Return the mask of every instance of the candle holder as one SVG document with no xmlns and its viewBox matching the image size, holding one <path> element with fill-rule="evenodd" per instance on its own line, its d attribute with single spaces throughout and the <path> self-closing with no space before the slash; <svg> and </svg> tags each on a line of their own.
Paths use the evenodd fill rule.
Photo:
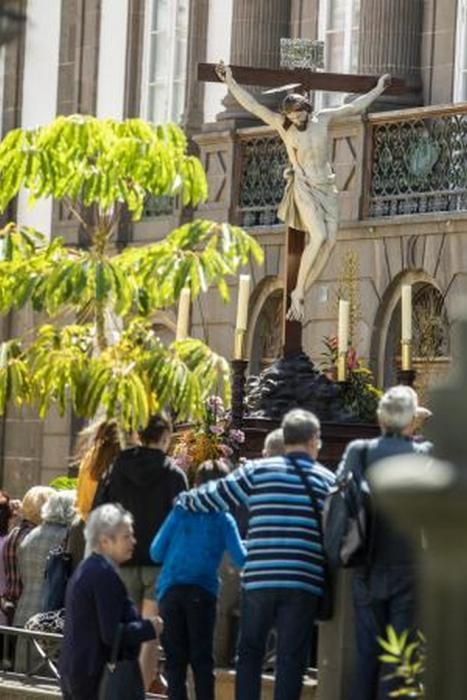
<svg viewBox="0 0 467 700">
<path fill-rule="evenodd" d="M 235 330 L 234 349 L 234 360 L 244 360 L 244 343 L 246 334 L 244 330 L 237 329 Z"/>
<path fill-rule="evenodd" d="M 411 340 L 401 340 L 401 367 L 398 373 L 398 381 L 400 384 L 412 387 L 415 383 L 416 373 L 412 366 L 412 344 Z"/>
<path fill-rule="evenodd" d="M 347 381 L 347 352 L 340 352 L 338 356 L 337 363 L 337 381 L 342 383 Z"/>
<path fill-rule="evenodd" d="M 408 371 L 412 370 L 412 344 L 411 340 L 401 340 L 401 369 L 404 371 Z"/>
<path fill-rule="evenodd" d="M 231 361 L 232 373 L 232 403 L 231 408 L 232 422 L 232 426 L 238 429 L 242 427 L 244 411 L 246 376 L 246 370 L 248 363 L 246 359 L 236 358 Z"/>
</svg>

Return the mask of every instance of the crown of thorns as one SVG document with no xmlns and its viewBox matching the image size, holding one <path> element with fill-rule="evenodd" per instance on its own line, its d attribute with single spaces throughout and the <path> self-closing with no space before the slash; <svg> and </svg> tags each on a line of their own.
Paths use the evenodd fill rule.
<svg viewBox="0 0 467 700">
<path fill-rule="evenodd" d="M 302 95 L 295 93 L 288 95 L 283 99 L 281 109 L 282 113 L 286 115 L 291 112 L 300 111 L 305 110 L 303 111 L 312 112 L 312 107 L 308 100 Z"/>
</svg>

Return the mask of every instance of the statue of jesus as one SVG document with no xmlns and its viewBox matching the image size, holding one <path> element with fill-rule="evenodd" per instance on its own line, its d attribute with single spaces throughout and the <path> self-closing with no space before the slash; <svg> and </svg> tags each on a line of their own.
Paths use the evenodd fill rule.
<svg viewBox="0 0 467 700">
<path fill-rule="evenodd" d="M 300 263 L 296 286 L 291 295 L 291 304 L 286 316 L 290 320 L 303 321 L 305 291 L 320 275 L 335 244 L 338 225 L 338 204 L 335 177 L 329 161 L 328 148 L 328 135 L 329 125 L 363 113 L 384 91 L 390 82 L 390 74 L 380 77 L 374 89 L 347 104 L 313 113 L 313 107 L 302 94 L 290 94 L 283 100 L 281 113 L 274 112 L 260 103 L 234 80 L 230 67 L 221 62 L 216 67 L 217 74 L 240 104 L 278 132 L 287 149 L 290 165 L 283 174 L 286 180 L 285 194 L 278 210 L 278 216 L 287 226 L 308 233 L 307 242 Z"/>
</svg>

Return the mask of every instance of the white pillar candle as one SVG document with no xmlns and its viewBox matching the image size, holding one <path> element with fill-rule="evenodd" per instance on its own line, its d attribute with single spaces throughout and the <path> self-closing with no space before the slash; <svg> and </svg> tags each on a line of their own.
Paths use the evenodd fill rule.
<svg viewBox="0 0 467 700">
<path fill-rule="evenodd" d="M 412 289 L 411 285 L 402 285 L 401 292 L 401 338 L 403 342 L 410 342 L 412 339 Z"/>
<path fill-rule="evenodd" d="M 348 348 L 350 317 L 350 304 L 347 300 L 340 299 L 339 302 L 338 329 L 338 354 L 347 353 Z"/>
<path fill-rule="evenodd" d="M 249 297 L 250 293 L 250 275 L 240 275 L 239 280 L 236 325 L 236 331 L 240 331 L 244 332 L 247 330 Z"/>
<path fill-rule="evenodd" d="M 179 300 L 176 333 L 176 339 L 178 342 L 187 338 L 189 329 L 190 307 L 191 293 L 189 288 L 182 288 Z"/>
</svg>

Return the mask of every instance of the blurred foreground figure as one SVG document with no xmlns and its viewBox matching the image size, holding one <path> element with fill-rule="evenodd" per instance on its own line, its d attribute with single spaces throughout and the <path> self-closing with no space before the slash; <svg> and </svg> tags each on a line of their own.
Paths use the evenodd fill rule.
<svg viewBox="0 0 467 700">
<path fill-rule="evenodd" d="M 356 664 L 352 688 L 349 696 L 350 700 L 389 700 L 391 693 L 399 687 L 401 679 L 391 680 L 380 679 L 381 667 L 379 656 L 383 653 L 376 637 L 386 637 L 386 626 L 391 625 L 399 635 L 405 630 L 412 630 L 415 622 L 416 604 L 416 552 L 408 538 L 398 531 L 396 526 L 378 511 L 373 511 L 366 565 L 355 570 L 352 590 L 355 615 L 356 645 Z M 432 443 L 416 441 L 413 436 L 420 413 L 416 394 L 410 387 L 398 386 L 388 390 L 380 400 L 377 414 L 381 430 L 381 437 L 369 441 L 357 440 L 350 443 L 344 455 L 338 471 L 338 479 L 346 473 L 353 472 L 358 483 L 366 479 L 366 473 L 369 466 L 387 457 L 417 453 L 430 453 Z M 381 675 L 388 675 L 390 671 L 386 667 Z"/>
</svg>

